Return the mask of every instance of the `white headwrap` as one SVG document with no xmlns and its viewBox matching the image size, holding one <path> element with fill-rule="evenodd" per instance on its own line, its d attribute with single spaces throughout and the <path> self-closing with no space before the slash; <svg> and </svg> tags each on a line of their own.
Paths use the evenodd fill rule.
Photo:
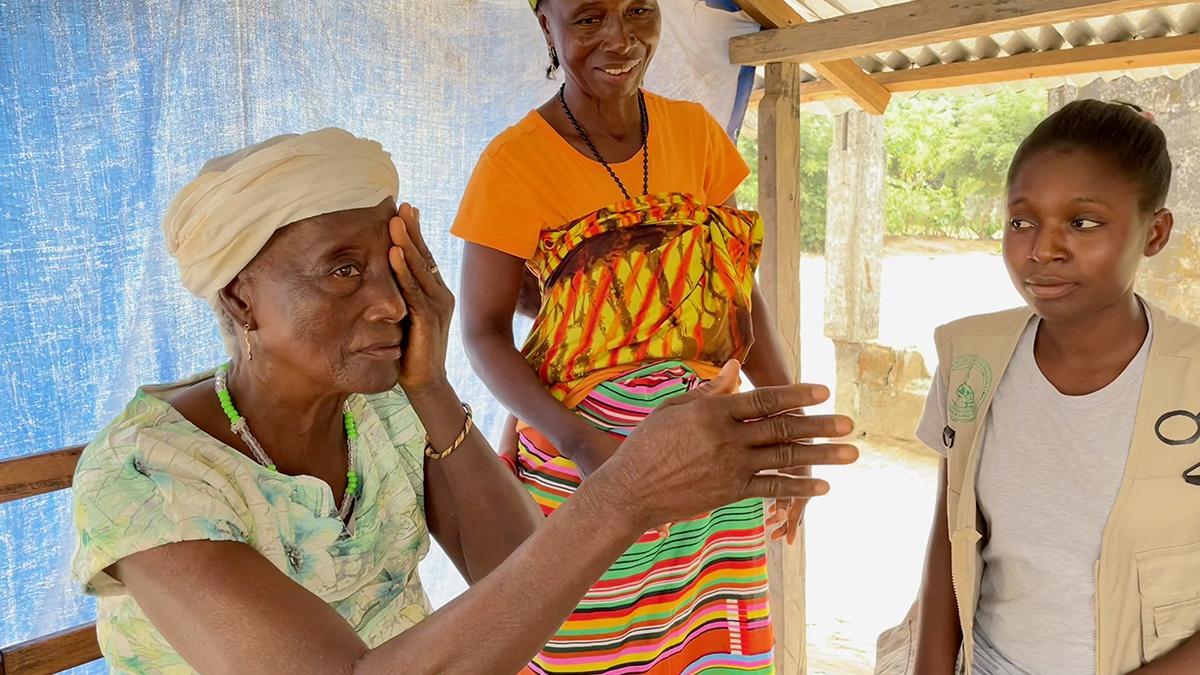
<svg viewBox="0 0 1200 675">
<path fill-rule="evenodd" d="M 358 138 L 341 129 L 329 128 L 307 133 L 282 135 L 208 162 L 199 175 L 176 194 L 161 223 L 169 253 L 176 258 L 184 287 L 216 308 L 218 295 L 259 253 L 276 230 L 296 221 L 338 211 L 371 207 L 398 193 L 398 175 L 389 155 L 378 142 Z"/>
</svg>

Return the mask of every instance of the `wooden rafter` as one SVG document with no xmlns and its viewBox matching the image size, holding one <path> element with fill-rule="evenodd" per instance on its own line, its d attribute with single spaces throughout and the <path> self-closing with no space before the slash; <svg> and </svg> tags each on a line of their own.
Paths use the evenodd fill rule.
<svg viewBox="0 0 1200 675">
<path fill-rule="evenodd" d="M 1116 14 L 1177 3 L 1161 0 L 912 0 L 907 2 L 805 24 L 783 27 L 733 38 L 730 47 L 731 62 L 738 64 L 759 64 L 782 61 L 816 63 L 976 37 L 1082 19 Z"/>
<path fill-rule="evenodd" d="M 94 623 L 88 623 L 50 635 L 0 649 L 0 675 L 47 675 L 64 671 L 102 658 Z"/>
<path fill-rule="evenodd" d="M 805 23 L 804 19 L 784 0 L 735 0 L 736 4 L 762 26 L 766 28 L 773 28 L 797 25 Z"/>
<path fill-rule="evenodd" d="M 45 675 L 61 672 L 101 658 L 94 622 L 46 636 L 37 637 L 18 644 L 0 647 L 0 675 Z M 74 447 L 0 461 L 0 503 L 48 493 L 70 487 L 73 474 L 84 446 Z"/>
<path fill-rule="evenodd" d="M 850 59 L 816 64 L 814 69 L 827 81 L 834 85 L 846 96 L 854 100 L 864 111 L 879 115 L 884 113 L 891 99 L 891 92 L 873 79 Z"/>
<path fill-rule="evenodd" d="M 0 460 L 0 503 L 47 493 L 70 487 L 75 468 L 84 446 L 75 446 L 69 448 L 4 460 Z"/>
<path fill-rule="evenodd" d="M 883 114 L 890 100 L 890 92 L 873 80 L 854 62 L 847 59 L 814 64 L 817 72 L 846 96 L 852 99 L 864 110 L 873 114 Z M 804 24 L 804 18 L 783 0 L 736 0 L 738 5 L 761 25 L 767 28 L 776 28 Z"/>
<path fill-rule="evenodd" d="M 1200 63 L 1200 34 L 1170 37 L 1133 40 L 1116 43 L 921 67 L 872 75 L 873 80 L 896 93 L 921 91 L 1029 80 L 1141 68 L 1174 66 Z M 844 93 L 831 83 L 821 80 L 800 85 L 801 101 L 806 102 L 829 100 L 845 97 Z"/>
</svg>

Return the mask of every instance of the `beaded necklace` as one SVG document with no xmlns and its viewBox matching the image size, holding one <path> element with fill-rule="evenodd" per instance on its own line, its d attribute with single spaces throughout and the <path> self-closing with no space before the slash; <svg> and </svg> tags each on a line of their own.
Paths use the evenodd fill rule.
<svg viewBox="0 0 1200 675">
<path fill-rule="evenodd" d="M 576 119 L 568 105 L 565 96 L 565 82 L 560 89 L 558 96 L 561 106 L 577 133 L 584 141 L 591 151 L 595 159 L 602 164 L 619 188 L 626 200 L 632 198 L 623 183 L 599 151 L 581 125 Z M 648 116 L 643 93 L 639 88 L 638 99 L 640 116 L 641 146 L 643 158 L 643 195 L 648 194 Z"/>
<path fill-rule="evenodd" d="M 250 449 L 258 462 L 273 472 L 278 472 L 276 466 L 250 431 L 247 420 L 239 414 L 233 404 L 226 382 L 230 364 L 225 364 L 217 369 L 214 379 L 216 392 L 222 409 L 229 420 L 231 430 L 241 438 Z M 348 452 L 347 465 L 347 483 L 338 516 L 344 521 L 349 514 L 359 490 L 359 477 L 355 469 L 358 449 L 358 434 L 354 417 L 347 401 L 343 404 L 343 418 L 347 439 Z"/>
</svg>

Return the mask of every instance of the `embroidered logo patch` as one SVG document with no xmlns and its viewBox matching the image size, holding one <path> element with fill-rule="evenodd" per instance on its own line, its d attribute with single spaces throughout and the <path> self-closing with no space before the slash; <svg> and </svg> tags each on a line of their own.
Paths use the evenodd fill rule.
<svg viewBox="0 0 1200 675">
<path fill-rule="evenodd" d="M 962 423 L 971 423 L 976 420 L 980 407 L 991 390 L 993 376 L 989 363 L 976 355 L 969 354 L 957 357 L 953 363 L 949 382 L 950 388 L 948 395 L 948 415 L 951 420 Z"/>
</svg>

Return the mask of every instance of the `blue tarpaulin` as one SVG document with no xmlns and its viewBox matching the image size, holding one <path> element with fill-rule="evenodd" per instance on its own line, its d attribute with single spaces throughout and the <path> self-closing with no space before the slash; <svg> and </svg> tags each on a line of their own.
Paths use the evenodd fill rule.
<svg viewBox="0 0 1200 675">
<path fill-rule="evenodd" d="M 140 383 L 170 381 L 217 364 L 223 355 L 208 308 L 182 290 L 158 225 L 171 195 L 209 158 L 280 133 L 337 125 L 379 141 L 392 153 L 400 174 L 401 198 L 421 207 L 428 240 L 448 280 L 459 278 L 459 246 L 447 233 L 468 174 L 488 140 L 549 96 L 558 85 L 545 79 L 545 43 L 525 0 L 365 0 L 353 3 L 301 3 L 278 0 L 86 2 L 0 0 L 0 362 L 0 459 L 86 442 L 118 412 Z M 93 608 L 65 575 L 73 543 L 67 492 L 0 505 L 0 646 L 90 620 Z M 736 129 L 748 90 L 739 70 L 723 60 L 729 35 L 755 29 L 744 19 L 690 0 L 663 0 L 665 38 L 648 87 L 672 96 L 701 100 L 731 129 Z M 450 370 L 463 398 L 473 403 L 482 428 L 496 431 L 504 413 L 472 375 L 455 338 Z M 421 569 L 435 602 L 443 602 L 462 588 L 462 581 L 441 556 L 432 556 Z"/>
</svg>

